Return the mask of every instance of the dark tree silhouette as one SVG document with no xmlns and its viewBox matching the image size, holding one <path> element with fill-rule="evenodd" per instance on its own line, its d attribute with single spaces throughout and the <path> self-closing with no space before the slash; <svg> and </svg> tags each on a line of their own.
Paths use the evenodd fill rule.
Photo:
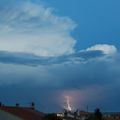
<svg viewBox="0 0 120 120">
<path fill-rule="evenodd" d="M 95 111 L 94 115 L 95 119 L 96 120 L 102 120 L 102 114 L 99 108 L 98 107 Z"/>
<path fill-rule="evenodd" d="M 94 113 L 95 114 L 90 115 L 88 119 L 85 120 L 102 120 L 102 114 L 99 108 L 97 108 Z"/>
</svg>

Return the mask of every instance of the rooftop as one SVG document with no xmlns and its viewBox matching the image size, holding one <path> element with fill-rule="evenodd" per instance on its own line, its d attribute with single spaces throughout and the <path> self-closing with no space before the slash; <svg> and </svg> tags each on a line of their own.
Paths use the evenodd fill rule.
<svg viewBox="0 0 120 120">
<path fill-rule="evenodd" d="M 44 114 L 43 113 L 38 111 L 32 107 L 21 107 L 17 105 L 18 106 L 5 106 L 1 105 L 0 108 L 0 113 L 3 112 L 4 112 L 4 117 L 6 113 L 6 116 L 8 116 L 8 112 L 10 117 L 10 115 L 18 118 L 22 120 L 24 119 L 25 120 L 42 120 L 44 116 Z"/>
</svg>

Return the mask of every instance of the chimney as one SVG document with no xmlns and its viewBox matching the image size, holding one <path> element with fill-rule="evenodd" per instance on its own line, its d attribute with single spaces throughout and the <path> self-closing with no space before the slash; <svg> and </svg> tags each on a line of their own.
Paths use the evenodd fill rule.
<svg viewBox="0 0 120 120">
<path fill-rule="evenodd" d="M 18 103 L 16 103 L 16 107 L 19 107 L 21 105 Z"/>
<path fill-rule="evenodd" d="M 35 103 L 33 101 L 31 104 L 32 109 L 35 109 Z"/>
<path fill-rule="evenodd" d="M 2 106 L 2 102 L 0 102 L 0 108 Z"/>
</svg>

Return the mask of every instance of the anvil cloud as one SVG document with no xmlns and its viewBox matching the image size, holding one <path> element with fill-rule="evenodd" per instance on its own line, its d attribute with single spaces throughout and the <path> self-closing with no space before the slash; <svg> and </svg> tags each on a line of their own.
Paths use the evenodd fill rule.
<svg viewBox="0 0 120 120">
<path fill-rule="evenodd" d="M 14 4 L 10 4 L 10 1 L 6 0 L 6 4 L 4 4 L 0 5 L 0 50 L 4 51 L 32 53 L 33 53 L 40 56 L 55 56 L 73 53 L 74 51 L 75 40 L 70 34 L 75 27 L 76 27 L 76 23 L 71 19 L 68 17 L 62 17 L 55 15 L 53 9 L 40 4 L 40 5 L 27 1 L 22 0 L 18 2 L 17 0 L 14 0 Z M 15 5 L 19 3 L 19 7 Z"/>
</svg>

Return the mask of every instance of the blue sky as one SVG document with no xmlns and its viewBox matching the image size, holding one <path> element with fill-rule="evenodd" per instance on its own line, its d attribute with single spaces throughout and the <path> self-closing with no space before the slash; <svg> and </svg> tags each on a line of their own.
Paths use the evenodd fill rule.
<svg viewBox="0 0 120 120">
<path fill-rule="evenodd" d="M 119 49 L 119 42 L 120 34 L 119 36 L 120 28 L 120 23 L 119 25 L 120 18 L 119 13 L 120 15 L 120 7 L 119 9 L 120 1 L 118 0 L 115 1 L 111 0 L 103 0 L 99 1 L 93 0 L 89 1 L 89 0 L 84 1 L 82 0 L 75 0 L 77 1 L 72 0 L 68 1 L 69 0 L 63 1 L 65 0 L 50 0 L 52 1 L 46 0 L 49 4 L 57 8 L 56 12 L 60 14 L 61 15 L 65 15 L 69 16 L 77 22 L 78 26 L 74 33 L 75 38 L 78 40 L 78 44 L 77 47 L 81 48 L 85 48 L 85 47 L 100 43 L 104 43 L 115 44 Z M 66 6 L 68 7 L 65 7 Z"/>
<path fill-rule="evenodd" d="M 120 37 L 120 7 L 119 9 L 120 1 L 118 0 L 115 1 L 111 0 L 102 1 L 90 0 L 92 1 L 86 0 L 40 0 L 1 0 L 0 3 L 0 70 L 0 100 L 6 104 L 15 104 L 15 102 L 19 102 L 23 105 L 28 105 L 31 101 L 35 101 L 38 109 L 45 112 L 56 111 L 60 111 L 64 105 L 65 96 L 69 96 L 71 105 L 74 108 L 86 109 L 89 104 L 90 110 L 94 110 L 96 107 L 100 107 L 104 111 L 119 111 L 120 90 L 119 86 L 120 82 L 120 52 L 119 54 L 120 45 L 119 41 Z M 50 96 L 51 100 L 47 100 Z"/>
</svg>

